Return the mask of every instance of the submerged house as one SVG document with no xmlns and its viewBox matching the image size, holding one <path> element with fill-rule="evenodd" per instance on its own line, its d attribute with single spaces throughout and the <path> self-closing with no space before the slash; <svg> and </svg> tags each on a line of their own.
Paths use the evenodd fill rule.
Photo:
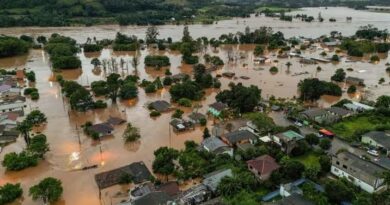
<svg viewBox="0 0 390 205">
<path fill-rule="evenodd" d="M 140 162 L 135 162 L 126 166 L 121 167 L 116 169 L 100 173 L 95 175 L 95 180 L 100 190 L 101 189 L 102 189 L 119 184 L 121 179 L 124 175 L 128 175 L 132 178 L 134 183 L 137 184 L 148 181 L 150 180 L 152 175 L 144 163 L 142 161 Z"/>
<path fill-rule="evenodd" d="M 222 179 L 226 177 L 232 177 L 233 175 L 232 170 L 230 169 L 221 169 L 223 170 L 218 170 L 208 174 L 204 176 L 204 181 L 203 179 L 202 184 L 206 186 L 211 192 L 216 193 L 217 189 L 218 186 Z"/>
<path fill-rule="evenodd" d="M 216 102 L 214 103 L 209 105 L 208 112 L 209 114 L 210 112 L 213 116 L 217 117 L 220 117 L 222 112 L 228 108 L 229 107 L 225 104 L 220 102 Z"/>
<path fill-rule="evenodd" d="M 165 112 L 170 111 L 171 107 L 171 106 L 167 101 L 161 100 L 157 100 L 159 101 L 155 101 L 149 104 L 148 107 L 149 109 L 154 110 L 161 113 L 161 112 Z"/>
<path fill-rule="evenodd" d="M 364 79 L 359 78 L 355 77 L 348 76 L 346 79 L 346 83 L 350 85 L 360 86 L 364 86 L 365 85 L 364 83 Z"/>
<path fill-rule="evenodd" d="M 89 132 L 93 133 L 97 133 L 99 137 L 102 137 L 112 135 L 112 133 L 114 129 L 110 124 L 106 123 L 101 123 L 93 125 L 89 127 L 88 128 Z"/>
<path fill-rule="evenodd" d="M 356 186 L 370 193 L 376 192 L 385 188 L 384 179 L 382 176 L 382 173 L 386 172 L 386 169 L 370 161 L 365 160 L 349 152 L 345 151 L 346 152 L 340 152 L 332 157 L 331 173 L 336 176 L 345 178 Z"/>
</svg>

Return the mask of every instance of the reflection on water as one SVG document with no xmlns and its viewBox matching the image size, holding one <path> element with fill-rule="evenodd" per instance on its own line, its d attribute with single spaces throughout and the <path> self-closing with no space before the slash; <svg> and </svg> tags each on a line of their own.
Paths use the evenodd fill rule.
<svg viewBox="0 0 390 205">
<path fill-rule="evenodd" d="M 0 170 L 0 185 L 9 182 L 21 182 L 26 194 L 29 187 L 45 177 L 50 176 L 61 179 L 65 190 L 63 200 L 57 204 L 99 204 L 98 189 L 94 180 L 94 174 L 141 160 L 151 169 L 154 150 L 162 146 L 171 146 L 178 149 L 184 148 L 184 142 L 188 140 L 201 141 L 203 128 L 198 127 L 194 131 L 177 134 L 170 130 L 169 121 L 172 113 L 165 113 L 157 118 L 150 118 L 145 103 L 159 99 L 170 100 L 168 89 L 163 89 L 153 94 L 147 94 L 140 87 L 138 99 L 120 101 L 112 106 L 108 100 L 109 108 L 81 113 L 71 111 L 66 99 L 62 96 L 59 85 L 55 80 L 55 74 L 51 70 L 45 54 L 42 50 L 32 50 L 28 56 L 0 59 L 0 67 L 9 68 L 29 68 L 35 71 L 37 78 L 36 86 L 40 93 L 40 101 L 28 101 L 28 109 L 38 108 L 48 116 L 48 123 L 41 131 L 47 135 L 50 148 L 45 160 L 35 167 L 18 172 L 6 172 L 2 166 Z M 254 64 L 253 45 L 224 45 L 217 49 L 207 48 L 198 55 L 202 56 L 205 52 L 221 57 L 226 64 L 213 73 L 214 76 L 228 71 L 236 74 L 234 78 L 220 78 L 224 90 L 230 82 L 240 82 L 246 85 L 256 85 L 261 88 L 263 98 L 275 97 L 288 98 L 298 97 L 297 85 L 300 80 L 310 77 L 317 77 L 323 80 L 329 80 L 337 68 L 354 68 L 346 75 L 365 79 L 366 88 L 359 88 L 359 92 L 354 95 L 343 94 L 342 98 L 359 99 L 363 96 L 373 99 L 382 94 L 388 92 L 388 86 L 377 86 L 378 80 L 383 76 L 388 83 L 390 79 L 385 70 L 386 56 L 377 64 L 368 63 L 366 59 L 354 61 L 343 58 L 342 62 L 334 64 L 302 65 L 297 58 L 277 58 L 273 52 L 266 55 L 273 60 L 263 65 Z M 143 66 L 144 57 L 150 53 L 159 53 L 169 56 L 171 63 L 170 70 L 173 74 L 184 73 L 191 74 L 193 66 L 182 64 L 180 55 L 176 52 L 164 52 L 143 50 L 139 52 L 114 52 L 108 48 L 99 53 L 79 54 L 83 69 L 65 70 L 61 72 L 65 79 L 74 80 L 83 85 L 88 85 L 94 81 L 103 79 L 108 73 L 102 69 L 98 72 L 90 62 L 95 57 L 108 60 L 113 59 L 118 63 L 122 59 L 125 63 L 119 71 L 123 76 L 134 73 L 136 70 L 131 64 L 133 57 L 139 55 L 140 63 L 136 69 L 141 79 L 152 80 L 158 76 L 163 77 L 166 69 L 157 70 Z M 121 117 L 140 129 L 141 139 L 133 143 L 125 143 L 122 137 L 126 125 L 116 126 L 113 136 L 97 142 L 84 135 L 81 126 L 88 121 L 97 123 L 106 121 L 110 116 Z M 258 28 L 260 19 L 263 25 L 274 24 L 276 30 L 288 30 L 287 36 L 294 34 L 295 30 L 301 30 L 303 34 L 318 29 L 313 35 L 327 33 L 321 31 L 337 28 L 355 30 L 359 24 L 368 23 L 364 19 L 354 18 L 353 22 L 347 25 L 342 20 L 330 27 L 298 22 L 290 23 L 280 22 L 267 17 L 246 19 L 247 24 Z M 117 30 L 143 35 L 145 27 L 130 27 L 102 26 L 84 28 L 76 32 L 77 28 L 35 28 L 30 32 L 48 34 L 54 31 L 74 37 L 80 41 L 86 37 L 97 36 L 98 39 L 112 37 Z M 195 37 L 206 30 L 211 35 L 242 30 L 244 26 L 233 21 L 222 21 L 217 25 L 204 26 L 198 25 L 191 26 L 190 30 Z M 111 200 L 117 201 L 126 197 L 120 196 L 115 198 L 118 191 L 125 192 L 123 186 L 115 186 L 102 192 L 104 204 L 109 204 Z M 206 113 L 207 105 L 213 103 L 218 90 L 208 89 L 204 98 L 199 103 L 199 112 Z M 164 26 L 160 30 L 161 36 L 181 36 L 182 27 Z M 22 139 L 4 148 L 0 156 L 13 151 L 20 152 L 25 145 Z M 372 15 L 373 23 L 382 21 L 382 14 L 369 13 L 337 7 L 337 11 L 359 12 L 363 15 Z M 325 108 L 341 98 L 324 95 L 317 105 Z M 23 28 L 13 28 L 9 29 L 0 29 L 0 33 L 18 34 L 27 30 Z M 304 50 L 304 55 L 318 57 L 322 49 Z M 269 68 L 276 65 L 280 71 L 271 75 Z M 24 204 L 40 204 L 31 201 L 31 197 L 26 197 Z M 99 167 L 83 170 L 79 169 L 97 164 Z M 234 60 L 229 62 L 228 56 L 235 56 Z M 292 66 L 288 70 L 286 62 L 291 62 Z M 192 110 L 182 108 L 187 115 Z M 316 66 L 321 66 L 322 70 L 318 72 Z M 214 33 L 209 31 L 218 26 Z M 341 85 L 344 90 L 349 86 Z M 329 56 L 334 54 L 330 51 Z"/>
</svg>

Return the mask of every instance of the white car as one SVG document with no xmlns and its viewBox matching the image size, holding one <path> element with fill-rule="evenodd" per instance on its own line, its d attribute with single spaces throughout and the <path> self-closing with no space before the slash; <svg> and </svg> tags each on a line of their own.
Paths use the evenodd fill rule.
<svg viewBox="0 0 390 205">
<path fill-rule="evenodd" d="M 367 153 L 374 156 L 379 156 L 379 155 L 378 151 L 374 150 L 368 150 Z"/>
<path fill-rule="evenodd" d="M 296 126 L 301 127 L 303 126 L 303 124 L 297 121 L 297 122 L 294 123 Z"/>
</svg>

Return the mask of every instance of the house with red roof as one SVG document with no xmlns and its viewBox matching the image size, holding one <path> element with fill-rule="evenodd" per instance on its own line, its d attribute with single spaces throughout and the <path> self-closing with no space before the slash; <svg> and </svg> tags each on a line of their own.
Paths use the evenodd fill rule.
<svg viewBox="0 0 390 205">
<path fill-rule="evenodd" d="M 272 173 L 280 168 L 279 164 L 275 161 L 275 159 L 268 155 L 263 155 L 261 156 L 256 158 L 248 161 L 247 162 L 248 169 L 260 180 L 263 181 L 268 180 Z"/>
</svg>

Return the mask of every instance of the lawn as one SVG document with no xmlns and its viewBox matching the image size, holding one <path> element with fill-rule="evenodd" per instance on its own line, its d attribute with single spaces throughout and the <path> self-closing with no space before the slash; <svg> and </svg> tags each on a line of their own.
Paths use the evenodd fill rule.
<svg viewBox="0 0 390 205">
<path fill-rule="evenodd" d="M 304 167 L 318 166 L 318 167 L 320 166 L 319 162 L 319 158 L 315 153 L 311 152 L 310 152 L 306 154 L 298 157 L 292 158 L 304 164 L 306 166 Z"/>
<path fill-rule="evenodd" d="M 260 12 L 268 9 L 269 10 L 273 12 L 289 12 L 297 10 L 298 9 L 288 8 L 281 7 L 271 6 L 263 6 L 258 8 L 257 7 L 256 11 Z"/>
<path fill-rule="evenodd" d="M 390 119 L 378 119 L 377 120 L 375 116 L 361 116 L 359 117 L 351 118 L 335 124 L 329 127 L 329 129 L 333 131 L 337 136 L 348 141 L 353 141 L 354 138 L 353 138 L 356 133 L 360 133 L 372 130 L 374 130 L 379 126 L 380 126 L 384 125 L 390 121 Z"/>
</svg>

